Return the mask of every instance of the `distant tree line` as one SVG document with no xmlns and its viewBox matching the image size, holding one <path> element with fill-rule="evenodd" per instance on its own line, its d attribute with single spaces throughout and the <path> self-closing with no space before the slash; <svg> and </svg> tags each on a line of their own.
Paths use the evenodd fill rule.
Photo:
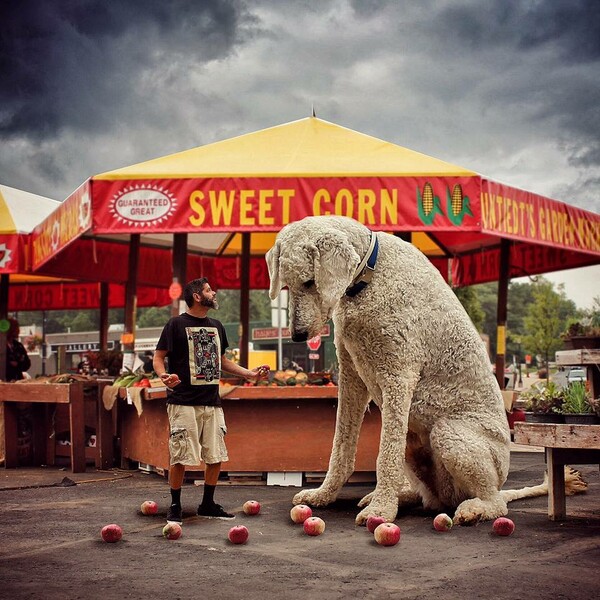
<svg viewBox="0 0 600 600">
<path fill-rule="evenodd" d="M 600 297 L 595 298 L 591 309 L 578 309 L 574 302 L 566 297 L 563 284 L 557 286 L 540 275 L 533 279 L 531 283 L 510 283 L 508 291 L 506 355 L 508 362 L 514 358 L 523 363 L 525 355 L 540 356 L 545 363 L 552 360 L 555 352 L 563 347 L 563 335 L 573 323 L 584 322 L 594 322 L 600 319 Z M 497 283 L 487 283 L 454 290 L 478 330 L 489 336 L 491 353 L 495 358 L 497 337 Z"/>
</svg>

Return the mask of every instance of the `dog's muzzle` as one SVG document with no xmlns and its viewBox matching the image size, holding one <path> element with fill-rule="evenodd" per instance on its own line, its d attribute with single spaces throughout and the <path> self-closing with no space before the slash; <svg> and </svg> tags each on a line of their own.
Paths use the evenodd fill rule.
<svg viewBox="0 0 600 600">
<path fill-rule="evenodd" d="M 292 340 L 295 342 L 303 342 L 307 340 L 308 338 L 308 332 L 306 331 L 294 331 L 292 334 Z"/>
</svg>

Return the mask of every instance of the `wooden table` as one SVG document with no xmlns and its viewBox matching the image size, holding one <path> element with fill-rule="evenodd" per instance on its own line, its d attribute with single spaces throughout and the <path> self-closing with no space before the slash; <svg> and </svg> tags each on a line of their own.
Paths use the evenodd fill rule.
<svg viewBox="0 0 600 600">
<path fill-rule="evenodd" d="M 515 422 L 514 443 L 544 447 L 548 471 L 548 515 L 551 520 L 564 520 L 566 516 L 566 506 L 564 468 L 566 464 L 600 464 L 600 425 L 575 425 L 540 423 L 529 423 Z"/>
<path fill-rule="evenodd" d="M 84 392 L 86 388 L 93 388 L 97 404 L 96 411 L 97 417 L 96 448 L 88 448 L 98 468 L 109 468 L 113 466 L 113 429 L 111 413 L 102 408 L 102 391 L 107 382 L 81 382 L 56 384 L 42 383 L 0 383 L 0 401 L 4 406 L 5 468 L 18 468 L 17 429 L 17 419 L 18 403 L 31 403 L 34 409 L 32 413 L 33 457 L 35 464 L 53 464 L 56 451 L 56 440 L 48 434 L 48 424 L 46 420 L 46 411 L 40 410 L 45 404 L 67 404 L 69 409 L 69 421 L 70 439 L 69 454 L 72 472 L 85 472 L 86 462 Z"/>
<path fill-rule="evenodd" d="M 230 460 L 222 468 L 228 472 L 245 473 L 301 472 L 315 474 L 327 472 L 334 434 L 337 406 L 337 387 L 315 386 L 276 387 L 256 386 L 241 386 L 221 391 L 228 394 L 222 400 L 228 430 L 226 441 Z M 126 390 L 120 390 L 119 419 L 122 457 L 164 470 L 169 469 L 168 438 L 168 425 L 165 388 L 146 388 L 143 393 L 143 412 L 139 417 L 136 409 L 122 401 Z M 380 432 L 380 412 L 372 405 L 364 419 L 356 455 L 355 472 L 373 473 L 376 469 Z M 203 470 L 202 466 L 187 469 L 191 471 Z"/>
</svg>

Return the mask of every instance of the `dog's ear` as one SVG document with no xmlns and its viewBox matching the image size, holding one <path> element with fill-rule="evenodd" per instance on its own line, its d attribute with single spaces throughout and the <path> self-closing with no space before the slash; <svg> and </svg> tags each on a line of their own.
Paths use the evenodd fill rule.
<svg viewBox="0 0 600 600">
<path fill-rule="evenodd" d="M 356 269 L 360 262 L 359 256 L 344 234 L 335 230 L 329 232 L 317 241 L 314 262 L 315 283 L 317 290 L 321 296 L 325 305 L 330 307 L 336 304 L 352 281 Z"/>
<path fill-rule="evenodd" d="M 279 242 L 276 241 L 275 245 L 266 253 L 266 259 L 270 280 L 270 284 L 269 297 L 273 300 L 277 298 L 282 288 L 279 272 L 279 259 L 280 247 Z"/>
</svg>

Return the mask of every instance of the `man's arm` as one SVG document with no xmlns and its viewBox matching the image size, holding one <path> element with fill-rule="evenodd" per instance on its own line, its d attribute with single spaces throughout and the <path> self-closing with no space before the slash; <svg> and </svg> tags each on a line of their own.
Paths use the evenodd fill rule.
<svg viewBox="0 0 600 600">
<path fill-rule="evenodd" d="M 166 373 L 165 362 L 167 351 L 161 350 L 156 350 L 154 354 L 152 363 L 154 371 L 167 387 L 173 388 L 180 383 L 179 375 L 175 374 Z"/>
<path fill-rule="evenodd" d="M 254 382 L 259 380 L 268 378 L 268 375 L 270 370 L 269 366 L 265 365 L 250 370 L 243 367 L 232 361 L 223 355 L 221 358 L 221 366 L 222 370 L 230 374 L 235 375 Z"/>
</svg>

